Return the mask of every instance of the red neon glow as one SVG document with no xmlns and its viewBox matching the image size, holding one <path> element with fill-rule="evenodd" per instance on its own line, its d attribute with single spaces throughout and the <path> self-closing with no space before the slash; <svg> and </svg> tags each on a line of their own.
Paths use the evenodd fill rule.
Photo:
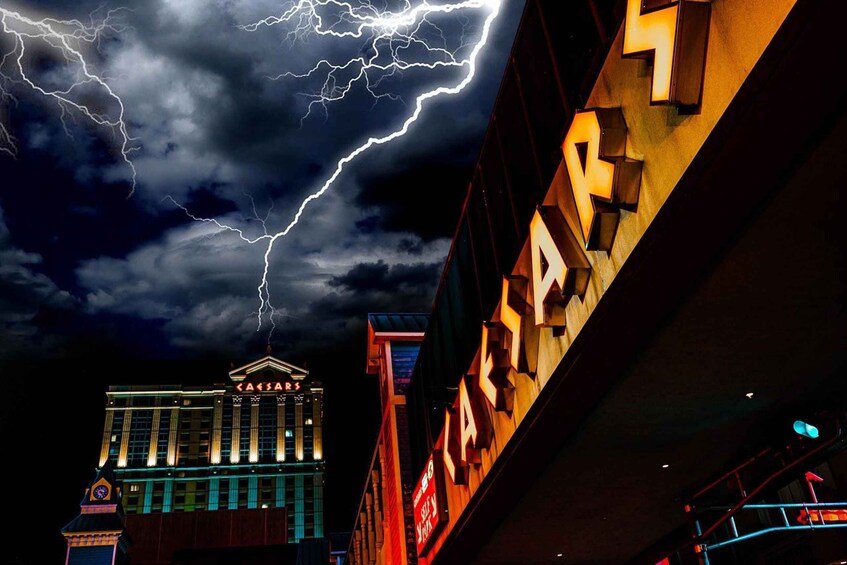
<svg viewBox="0 0 847 565">
<path fill-rule="evenodd" d="M 443 478 L 440 472 L 440 466 L 436 463 L 439 458 L 434 451 L 430 456 L 425 467 L 424 471 L 419 479 L 413 494 L 416 544 L 418 555 L 422 555 L 427 551 L 429 544 L 446 521 L 447 517 L 444 498 L 441 494 L 443 487 Z"/>
<path fill-rule="evenodd" d="M 274 381 L 272 382 L 246 383 L 237 383 L 234 388 L 238 392 L 280 392 L 299 391 L 301 388 L 301 383 L 297 382 L 282 382 Z"/>
<path fill-rule="evenodd" d="M 810 522 L 819 523 L 847 522 L 847 509 L 825 509 L 821 510 L 805 510 L 801 512 L 797 520 L 801 524 L 809 524 Z"/>
</svg>

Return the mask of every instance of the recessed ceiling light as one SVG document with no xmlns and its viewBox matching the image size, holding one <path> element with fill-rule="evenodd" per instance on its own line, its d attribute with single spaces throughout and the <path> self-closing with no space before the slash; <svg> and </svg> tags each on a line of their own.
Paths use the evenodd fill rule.
<svg viewBox="0 0 847 565">
<path fill-rule="evenodd" d="M 557 556 L 559 558 L 563 557 L 563 553 L 558 553 Z"/>
<path fill-rule="evenodd" d="M 665 469 L 669 468 L 669 464 L 664 464 L 663 463 L 662 468 Z"/>
<path fill-rule="evenodd" d="M 748 399 L 752 399 L 754 395 L 754 393 L 753 392 L 749 392 L 745 395 Z"/>
</svg>

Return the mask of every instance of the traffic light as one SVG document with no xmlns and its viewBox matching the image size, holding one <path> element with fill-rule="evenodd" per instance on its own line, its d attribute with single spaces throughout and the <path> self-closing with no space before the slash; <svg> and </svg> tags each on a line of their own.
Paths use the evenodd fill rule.
<svg viewBox="0 0 847 565">
<path fill-rule="evenodd" d="M 796 433 L 800 435 L 811 439 L 815 439 L 819 437 L 819 432 L 818 428 L 812 425 L 807 423 L 800 420 L 796 420 L 793 425 L 793 428 Z"/>
</svg>

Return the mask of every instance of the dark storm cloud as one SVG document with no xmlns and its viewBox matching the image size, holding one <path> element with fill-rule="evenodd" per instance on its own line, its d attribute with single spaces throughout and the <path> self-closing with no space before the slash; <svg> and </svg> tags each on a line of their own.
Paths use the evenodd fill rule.
<svg viewBox="0 0 847 565">
<path fill-rule="evenodd" d="M 329 286 L 340 288 L 356 293 L 375 291 L 391 292 L 401 290 L 415 292 L 429 296 L 433 287 L 433 282 L 438 279 L 441 263 L 419 264 L 398 264 L 389 266 L 381 260 L 374 263 L 359 264 L 343 275 L 332 277 L 328 282 Z"/>
<path fill-rule="evenodd" d="M 246 32 L 237 26 L 280 11 L 278 1 L 156 0 L 133 5 L 123 16 L 131 29 L 105 43 L 96 64 L 123 99 L 131 132 L 143 147 L 134 157 L 140 186 L 131 200 L 121 201 L 128 168 L 100 147 L 109 140 L 83 122 L 77 125 L 93 140 L 80 144 L 61 135 L 54 115 L 21 129 L 22 145 L 41 155 L 64 155 L 55 163 L 20 165 L 21 178 L 0 199 L 18 220 L 8 224 L 17 238 L 45 258 L 44 272 L 69 292 L 84 326 L 135 322 L 186 355 L 212 351 L 239 356 L 267 337 L 267 320 L 257 334 L 258 286 L 263 264 L 264 244 L 250 245 L 207 224 L 194 224 L 162 196 L 169 195 L 198 215 L 213 216 L 244 229 L 250 238 L 285 227 L 304 195 L 318 187 L 340 157 L 367 136 L 391 132 L 411 113 L 414 94 L 426 85 L 455 83 L 461 75 L 448 73 L 435 77 L 409 73 L 391 84 L 403 100 L 376 104 L 356 89 L 344 102 L 327 106 L 300 123 L 315 81 L 266 78 L 285 71 L 304 72 L 322 57 L 359 56 L 362 43 L 344 44 L 311 37 L 287 43 L 280 28 Z M 316 350 L 325 339 L 315 328 L 336 327 L 335 340 L 356 339 L 368 310 L 428 311 L 483 135 L 522 2 L 507 3 L 492 43 L 479 62 L 479 76 L 464 94 L 427 104 L 421 118 L 403 139 L 369 152 L 350 165 L 327 194 L 312 205 L 289 236 L 278 241 L 270 257 L 269 285 L 278 317 L 273 341 L 289 352 Z M 47 230 L 18 219 L 46 215 Z M 54 205 L 42 215 L 37 206 L 45 200 Z M 29 179 L 43 169 L 44 180 L 31 183 Z"/>
<path fill-rule="evenodd" d="M 355 264 L 345 273 L 332 277 L 326 282 L 327 288 L 298 315 L 282 319 L 278 322 L 273 341 L 275 352 L 316 359 L 324 358 L 328 353 L 340 349 L 354 349 L 345 353 L 347 359 L 353 354 L 357 357 L 364 351 L 368 312 L 429 312 L 432 305 L 432 297 L 437 286 L 442 265 L 440 261 L 414 263 L 400 263 L 391 265 L 378 261 Z"/>
<path fill-rule="evenodd" d="M 165 2 L 148 2 L 135 9 L 131 20 L 135 30 L 135 38 L 152 57 L 166 60 L 176 75 L 199 75 L 211 78 L 213 84 L 199 85 L 189 94 L 205 103 L 196 107 L 192 115 L 195 125 L 200 128 L 199 148 L 215 152 L 229 159 L 277 169 L 283 161 L 295 162 L 300 156 L 290 138 L 290 131 L 298 127 L 300 116 L 293 91 L 276 90 L 269 96 L 269 80 L 259 69 L 267 52 L 251 37 L 237 27 L 240 22 L 224 6 L 212 4 L 207 5 L 205 17 L 193 15 L 186 20 L 178 17 L 183 11 L 179 6 Z"/>
<path fill-rule="evenodd" d="M 458 221 L 473 166 L 471 162 L 450 164 L 420 162 L 410 165 L 409 169 L 394 174 L 376 177 L 364 184 L 365 188 L 359 194 L 356 203 L 369 209 L 379 209 L 379 214 L 371 216 L 374 227 L 387 231 L 412 232 L 418 234 L 426 241 L 441 237 L 450 237 Z"/>
<path fill-rule="evenodd" d="M 0 357 L 11 355 L 30 354 L 42 348 L 49 350 L 54 349 L 62 344 L 63 336 L 43 331 L 43 326 L 48 326 L 55 315 L 71 311 L 76 305 L 76 300 L 66 291 L 61 289 L 49 278 L 36 270 L 42 262 L 42 256 L 15 247 L 11 241 L 2 210 L 0 208 L 0 335 Z"/>
<path fill-rule="evenodd" d="M 88 290 L 85 302 L 90 315 L 112 313 L 162 323 L 162 330 L 176 348 L 194 352 L 212 350 L 238 357 L 255 349 L 259 340 L 267 337 L 270 324 L 265 318 L 261 332 L 257 332 L 258 291 L 264 246 L 251 246 L 209 224 L 191 224 L 171 231 L 165 239 L 147 244 L 123 258 L 100 258 L 84 261 L 77 272 L 80 284 Z M 315 349 L 326 339 L 316 328 L 357 328 L 369 308 L 391 309 L 428 308 L 446 247 L 447 241 L 425 243 L 413 235 L 369 234 L 351 231 L 339 240 L 336 221 L 352 209 L 336 194 L 315 213 L 308 232 L 286 241 L 271 257 L 274 267 L 269 278 L 271 298 L 276 310 L 275 320 L 278 330 L 272 335 L 278 351 L 297 355 L 304 350 Z M 345 341 L 353 335 L 345 330 L 334 334 L 333 340 Z M 368 274 L 369 264 L 376 266 L 373 273 Z M 413 254 L 400 250 L 411 246 Z M 365 278 L 374 276 L 370 286 Z M 234 222 L 233 215 L 224 218 Z"/>
</svg>

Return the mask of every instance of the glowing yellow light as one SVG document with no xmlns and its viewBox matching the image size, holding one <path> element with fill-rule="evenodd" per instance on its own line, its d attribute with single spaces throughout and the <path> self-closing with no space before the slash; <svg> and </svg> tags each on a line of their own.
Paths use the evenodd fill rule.
<svg viewBox="0 0 847 565">
<path fill-rule="evenodd" d="M 469 460 L 468 454 L 472 452 L 476 445 L 479 431 L 476 423 L 475 416 L 465 382 L 465 379 L 461 379 L 459 385 L 459 419 L 461 458 L 464 463 Z"/>
<path fill-rule="evenodd" d="M 510 282 L 508 278 L 504 277 L 502 281 L 502 286 L 500 308 L 500 317 L 501 321 L 511 334 L 510 355 L 510 361 L 511 367 L 517 371 L 519 370 L 521 339 L 521 331 L 522 317 L 509 303 L 509 298 Z"/>
<path fill-rule="evenodd" d="M 458 472 L 450 447 L 451 438 L 453 437 L 451 425 L 452 425 L 451 419 L 450 410 L 446 408 L 445 413 L 443 436 L 444 440 L 444 447 L 442 451 L 442 456 L 445 467 L 454 485 L 455 484 L 462 484 L 462 477 Z"/>
<path fill-rule="evenodd" d="M 596 111 L 576 113 L 563 143 L 562 148 L 585 241 L 589 243 L 595 216 L 595 212 L 592 195 L 609 201 L 613 198 L 614 164 L 600 159 L 601 128 Z M 587 143 L 584 169 L 581 161 L 578 148 Z"/>
<path fill-rule="evenodd" d="M 545 321 L 544 302 L 555 293 L 560 293 L 564 287 L 568 271 L 568 267 L 539 212 L 536 211 L 531 221 L 530 229 L 534 308 L 536 325 L 543 325 Z M 545 274 L 542 268 L 542 255 L 548 266 Z"/>
<path fill-rule="evenodd" d="M 489 378 L 495 365 L 494 352 L 489 353 L 489 328 L 487 324 L 483 323 L 482 328 L 482 336 L 480 348 L 480 363 L 479 386 L 482 391 L 493 407 L 497 407 L 498 388 Z M 460 414 L 462 409 L 461 398 L 461 391 L 464 386 L 464 379 L 460 384 Z M 465 428 L 462 424 L 464 419 L 460 417 L 460 427 Z M 465 445 L 463 436 L 461 445 Z M 468 393 L 465 389 L 465 397 Z M 474 436 L 477 434 L 474 429 Z"/>
<path fill-rule="evenodd" d="M 676 3 L 645 14 L 641 14 L 641 0 L 628 0 L 626 13 L 623 46 L 623 54 L 636 56 L 648 52 L 654 52 L 651 98 L 651 102 L 668 102 L 670 97 L 674 50 L 676 38 L 676 24 L 679 7 Z"/>
<path fill-rule="evenodd" d="M 635 210 L 640 189 L 642 162 L 626 158 L 627 126 L 620 108 L 602 108 L 576 114 L 562 145 L 562 150 L 586 249 L 607 251 L 611 249 L 620 218 L 620 208 Z"/>
</svg>

